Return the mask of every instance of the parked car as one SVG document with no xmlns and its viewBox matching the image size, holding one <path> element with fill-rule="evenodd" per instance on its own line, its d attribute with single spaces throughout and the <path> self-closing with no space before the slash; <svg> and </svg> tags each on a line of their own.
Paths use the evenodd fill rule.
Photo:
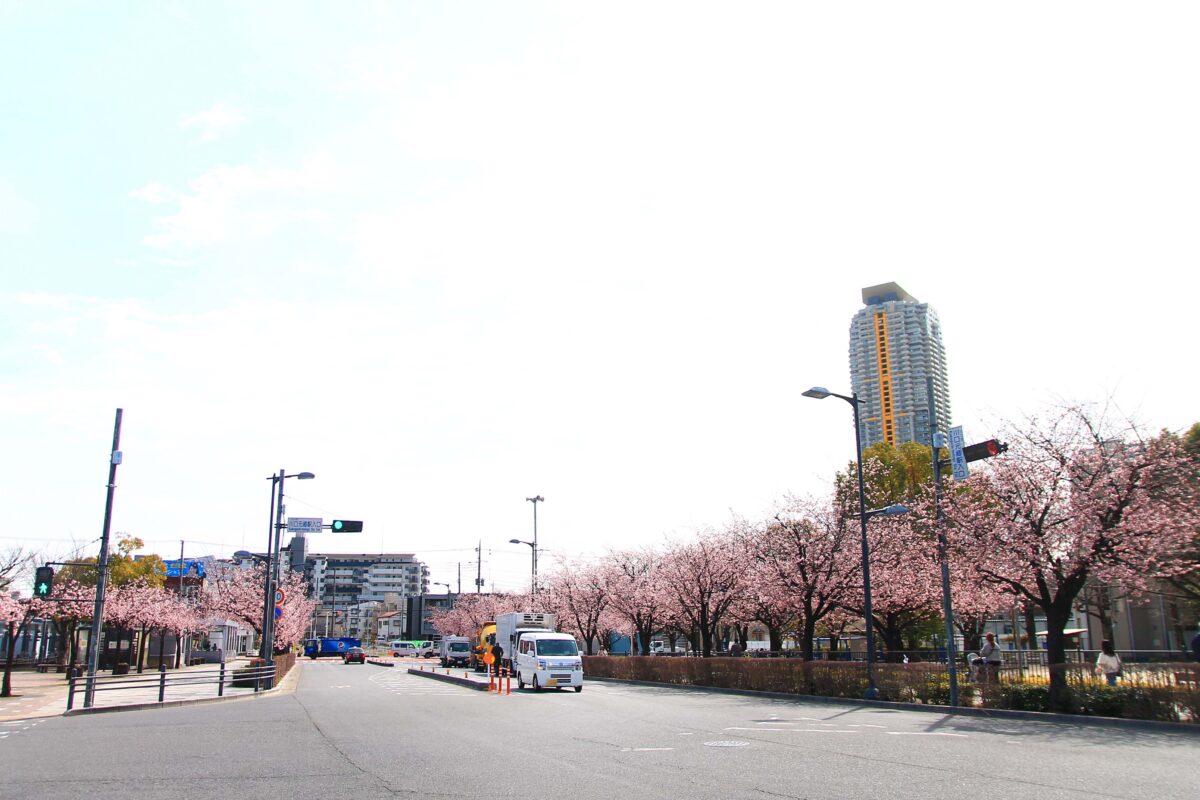
<svg viewBox="0 0 1200 800">
<path fill-rule="evenodd" d="M 433 647 L 432 641 L 405 640 L 396 640 L 389 644 L 391 652 L 394 657 L 419 657 L 430 658 L 435 655 Z"/>
<path fill-rule="evenodd" d="M 363 648 L 359 647 L 351 647 L 343 654 L 343 660 L 345 664 L 354 663 L 365 664 L 366 654 Z"/>
</svg>

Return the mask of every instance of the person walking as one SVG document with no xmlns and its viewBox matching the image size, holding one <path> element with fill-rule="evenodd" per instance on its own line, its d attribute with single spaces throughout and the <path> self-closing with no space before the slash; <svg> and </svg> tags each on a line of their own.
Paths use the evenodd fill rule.
<svg viewBox="0 0 1200 800">
<path fill-rule="evenodd" d="M 984 682 L 997 682 L 1002 661 L 1002 656 L 1000 650 L 995 641 L 995 633 L 988 632 L 985 636 L 985 644 L 980 648 L 979 656 L 983 663 Z"/>
<path fill-rule="evenodd" d="M 730 657 L 736 658 L 741 656 L 743 651 L 741 646 L 739 642 L 735 640 L 730 646 L 729 651 Z"/>
<path fill-rule="evenodd" d="M 1116 686 L 1118 677 L 1122 675 L 1122 665 L 1119 655 L 1115 652 L 1112 642 L 1106 639 L 1101 642 L 1101 651 L 1097 658 L 1095 669 L 1096 674 L 1105 676 L 1108 686 Z"/>
<path fill-rule="evenodd" d="M 503 653 L 503 649 L 499 642 L 495 642 L 492 646 L 490 651 L 494 659 L 492 667 L 493 674 L 498 678 L 501 674 L 502 659 Z"/>
</svg>

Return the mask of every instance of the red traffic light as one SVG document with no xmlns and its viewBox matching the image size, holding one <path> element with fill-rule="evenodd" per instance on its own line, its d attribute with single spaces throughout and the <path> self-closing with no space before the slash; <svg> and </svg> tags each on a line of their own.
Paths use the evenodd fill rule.
<svg viewBox="0 0 1200 800">
<path fill-rule="evenodd" d="M 967 446 L 963 448 L 963 456 L 965 461 L 969 462 L 989 458 L 1000 454 L 1007 451 L 1008 445 L 993 439 Z"/>
</svg>

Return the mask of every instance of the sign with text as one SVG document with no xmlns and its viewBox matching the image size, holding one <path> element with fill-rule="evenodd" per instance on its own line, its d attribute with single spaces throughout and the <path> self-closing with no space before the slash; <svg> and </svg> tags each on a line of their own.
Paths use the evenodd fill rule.
<svg viewBox="0 0 1200 800">
<path fill-rule="evenodd" d="M 949 429 L 949 448 L 953 477 L 957 480 L 965 480 L 969 475 L 969 470 L 963 453 L 964 439 L 962 426 L 956 426 Z"/>
<path fill-rule="evenodd" d="M 287 521 L 287 530 L 291 533 L 311 533 L 323 531 L 323 518 L 293 518 L 289 517 Z"/>
</svg>

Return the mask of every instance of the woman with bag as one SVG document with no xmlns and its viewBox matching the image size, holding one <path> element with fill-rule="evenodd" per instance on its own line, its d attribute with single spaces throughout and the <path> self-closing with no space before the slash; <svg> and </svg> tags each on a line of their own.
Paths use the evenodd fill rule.
<svg viewBox="0 0 1200 800">
<path fill-rule="evenodd" d="M 1101 651 L 1097 659 L 1095 669 L 1096 675 L 1104 675 L 1108 686 L 1115 686 L 1122 673 L 1122 664 L 1120 658 L 1116 653 L 1110 640 L 1103 640 L 1101 644 Z"/>
</svg>

